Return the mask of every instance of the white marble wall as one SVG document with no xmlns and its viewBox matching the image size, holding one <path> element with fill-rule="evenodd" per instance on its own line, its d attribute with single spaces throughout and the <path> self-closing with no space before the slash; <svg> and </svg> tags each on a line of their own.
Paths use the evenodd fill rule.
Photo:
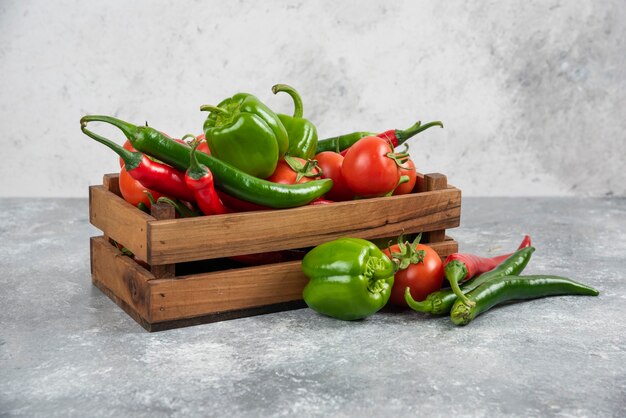
<svg viewBox="0 0 626 418">
<path fill-rule="evenodd" d="M 432 129 L 410 144 L 419 171 L 447 173 L 450 182 L 462 188 L 465 195 L 563 195 L 626 196 L 626 124 L 626 8 L 623 0 L 562 2 L 557 0 L 537 1 L 260 1 L 16 1 L 0 1 L 0 137 L 2 154 L 0 196 L 87 196 L 87 185 L 99 183 L 103 173 L 117 170 L 117 160 L 110 151 L 80 134 L 78 119 L 88 113 L 111 114 L 136 123 L 146 122 L 173 135 L 200 133 L 204 115 L 197 108 L 203 103 L 215 103 L 239 90 L 254 93 L 279 111 L 290 112 L 290 99 L 271 95 L 270 87 L 279 81 L 299 88 L 305 102 L 305 114 L 316 123 L 322 137 L 358 130 L 380 130 L 411 125 L 415 120 L 443 120 L 446 129 Z M 101 132 L 122 140 L 114 131 L 102 128 Z"/>
</svg>

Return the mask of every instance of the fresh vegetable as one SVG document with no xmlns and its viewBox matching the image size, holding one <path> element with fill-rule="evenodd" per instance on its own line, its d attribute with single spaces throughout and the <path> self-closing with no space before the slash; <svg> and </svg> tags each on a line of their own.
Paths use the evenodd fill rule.
<svg viewBox="0 0 626 418">
<path fill-rule="evenodd" d="M 451 321 L 457 325 L 466 325 L 477 316 L 494 306 L 508 301 L 533 299 L 550 296 L 565 295 L 579 295 L 596 296 L 600 293 L 593 288 L 564 277 L 548 275 L 535 275 L 531 276 L 506 276 L 489 281 L 479 286 L 467 294 L 468 299 L 472 302 L 470 306 L 459 299 L 455 302 L 451 310 Z"/>
<path fill-rule="evenodd" d="M 423 300 L 430 294 L 440 289 L 444 279 L 442 261 L 437 252 L 427 245 L 420 244 L 421 234 L 419 234 L 412 243 L 404 241 L 402 237 L 398 238 L 398 243 L 383 251 L 396 265 L 396 270 L 393 287 L 391 293 L 390 302 L 398 306 L 407 306 L 405 299 L 405 289 L 409 289 L 410 293 L 415 300 Z"/>
<path fill-rule="evenodd" d="M 438 121 L 431 122 L 423 126 L 419 120 L 417 123 L 405 130 L 392 129 L 378 134 L 371 132 L 355 132 L 318 141 L 317 148 L 317 153 L 325 151 L 331 151 L 338 152 L 343 151 L 349 148 L 361 139 L 370 136 L 377 136 L 387 140 L 391 143 L 392 147 L 396 147 L 404 143 L 410 138 L 427 129 L 434 126 L 439 126 L 443 128 L 443 124 Z"/>
<path fill-rule="evenodd" d="M 174 208 L 176 213 L 176 217 L 184 218 L 201 216 L 202 214 L 190 206 L 188 206 L 183 202 L 178 200 L 174 200 L 164 196 L 162 196 L 156 199 L 156 203 L 164 203 L 169 205 Z"/>
<path fill-rule="evenodd" d="M 492 270 L 471 279 L 465 283 L 461 288 L 465 294 L 475 289 L 479 286 L 494 279 L 512 275 L 520 275 L 528 263 L 535 249 L 534 247 L 525 247 L 520 249 L 513 254 Z M 407 287 L 404 294 L 406 302 L 410 308 L 418 312 L 422 312 L 437 315 L 448 314 L 457 298 L 456 294 L 449 288 L 440 290 L 429 294 L 424 301 L 416 301 L 412 296 L 409 287 Z"/>
<path fill-rule="evenodd" d="M 405 183 L 398 185 L 393 192 L 393 195 L 399 195 L 408 194 L 412 192 L 415 186 L 417 178 L 417 173 L 415 165 L 411 159 L 407 157 L 407 159 L 401 161 L 401 165 L 399 166 L 399 170 L 400 176 L 405 176 L 409 179 Z"/>
<path fill-rule="evenodd" d="M 287 132 L 289 140 L 289 146 L 287 151 L 287 155 L 301 158 L 307 160 L 312 158 L 316 151 L 318 139 L 317 130 L 314 124 L 303 117 L 303 104 L 300 96 L 294 88 L 284 84 L 277 84 L 272 87 L 272 91 L 275 95 L 279 92 L 285 92 L 290 95 L 294 102 L 294 111 L 293 116 L 281 114 L 277 115 L 284 126 Z"/>
<path fill-rule="evenodd" d="M 302 261 L 302 271 L 310 279 L 303 292 L 303 299 L 310 308 L 322 314 L 344 320 L 354 320 L 364 318 L 380 310 L 388 301 L 394 281 L 394 267 L 392 262 L 380 249 L 370 242 L 362 239 L 354 238 L 340 238 L 317 246 L 307 253 Z"/>
<path fill-rule="evenodd" d="M 316 178 L 320 177 L 322 173 L 317 165 L 317 161 L 313 160 L 307 160 L 300 158 L 287 155 L 283 159 L 279 160 L 274 173 L 266 180 L 277 183 L 287 184 L 306 183 Z"/>
<path fill-rule="evenodd" d="M 199 162 L 207 166 L 214 176 L 215 185 L 224 192 L 238 199 L 260 205 L 276 208 L 285 208 L 305 205 L 325 194 L 332 186 L 332 181 L 327 179 L 315 180 L 304 184 L 288 185 L 273 183 L 253 177 L 214 157 L 200 152 L 197 156 Z M 173 141 L 149 126 L 137 126 L 113 117 L 96 115 L 91 115 L 81 118 L 81 126 L 94 121 L 109 123 L 119 128 L 137 150 L 151 156 L 184 172 L 189 168 L 191 147 Z"/>
<path fill-rule="evenodd" d="M 341 170 L 344 159 L 344 157 L 338 153 L 330 151 L 325 151 L 319 153 L 314 157 L 322 171 L 322 178 L 327 178 L 333 180 L 333 186 L 326 196 L 328 198 L 335 201 L 341 201 L 352 200 L 355 195 L 348 185 L 343 175 Z"/>
<path fill-rule="evenodd" d="M 212 172 L 206 166 L 199 164 L 196 156 L 197 147 L 199 143 L 197 141 L 191 152 L 190 161 L 190 166 L 186 172 L 185 177 L 185 181 L 188 188 L 193 191 L 196 203 L 201 210 L 205 215 L 210 215 L 223 214 L 228 212 L 227 208 L 223 205 L 215 189 Z"/>
<path fill-rule="evenodd" d="M 458 285 L 460 283 L 493 269 L 503 261 L 507 259 L 511 254 L 502 255 L 497 257 L 487 258 L 465 253 L 454 253 L 447 257 L 444 263 L 444 275 L 450 284 L 451 288 L 458 298 L 469 305 L 473 304 L 465 295 Z M 520 245 L 519 249 L 530 246 L 530 236 L 525 236 Z"/>
<path fill-rule="evenodd" d="M 359 197 L 368 197 L 383 196 L 392 192 L 399 185 L 401 177 L 399 169 L 401 155 L 394 154 L 392 147 L 386 140 L 375 136 L 369 136 L 361 139 L 353 145 L 345 156 L 342 166 L 342 174 L 351 190 Z"/>
<path fill-rule="evenodd" d="M 158 192 L 148 189 L 130 175 L 124 166 L 122 166 L 120 171 L 119 182 L 120 191 L 124 200 L 135 206 L 143 205 L 149 209 L 151 206 L 151 202 L 148 195 L 150 193 L 157 198 L 161 196 Z"/>
<path fill-rule="evenodd" d="M 115 143 L 110 140 L 88 130 L 85 125 L 80 125 L 83 133 L 113 150 L 124 160 L 125 168 L 131 176 L 147 188 L 166 195 L 186 201 L 194 201 L 193 193 L 185 186 L 184 173 L 170 166 L 152 160 L 140 152 L 132 152 Z M 174 143 L 171 139 L 167 140 Z"/>
<path fill-rule="evenodd" d="M 255 96 L 245 93 L 238 93 L 232 97 L 224 100 L 218 106 L 206 105 L 202 106 L 200 110 L 211 112 L 204 124 L 204 131 L 207 143 L 213 156 L 253 176 L 261 178 L 267 178 L 274 172 L 278 160 L 284 156 L 289 146 L 288 134 L 278 116 Z"/>
</svg>

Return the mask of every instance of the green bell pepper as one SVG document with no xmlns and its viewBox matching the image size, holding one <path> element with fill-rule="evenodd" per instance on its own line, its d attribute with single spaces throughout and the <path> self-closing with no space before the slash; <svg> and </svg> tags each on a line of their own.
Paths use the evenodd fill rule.
<svg viewBox="0 0 626 418">
<path fill-rule="evenodd" d="M 310 279 L 303 292 L 303 299 L 310 308 L 322 314 L 344 320 L 354 320 L 364 318 L 380 310 L 387 302 L 390 296 L 394 280 L 394 264 L 380 249 L 370 242 L 359 238 L 341 238 L 320 245 L 314 248 L 306 254 L 302 261 L 302 269 L 305 275 Z"/>
<path fill-rule="evenodd" d="M 277 115 L 257 98 L 251 94 L 239 93 L 224 100 L 216 106 L 206 105 L 201 107 L 201 111 L 211 111 L 203 126 L 207 143 L 213 156 L 253 176 L 264 178 L 269 177 L 275 170 L 278 160 L 284 156 L 289 146 L 287 131 Z"/>
<path fill-rule="evenodd" d="M 300 96 L 294 88 L 284 84 L 277 84 L 272 87 L 273 93 L 284 92 L 288 93 L 292 98 L 295 106 L 293 116 L 278 114 L 279 118 L 287 130 L 289 141 L 288 155 L 305 159 L 309 159 L 313 158 L 316 152 L 318 137 L 317 130 L 314 124 L 308 120 L 303 118 L 303 104 Z"/>
</svg>

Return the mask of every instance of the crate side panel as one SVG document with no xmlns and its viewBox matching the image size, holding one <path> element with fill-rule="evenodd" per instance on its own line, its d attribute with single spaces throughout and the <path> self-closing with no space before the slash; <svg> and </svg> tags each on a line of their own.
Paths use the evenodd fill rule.
<svg viewBox="0 0 626 418">
<path fill-rule="evenodd" d="M 327 205 L 307 206 L 285 210 L 252 212 L 154 222 L 150 222 L 148 260 L 149 264 L 163 264 L 280 250 L 302 248 L 319 244 L 343 236 L 353 236 L 367 239 L 398 235 L 402 233 L 421 232 L 452 228 L 460 225 L 461 199 L 460 189 L 450 189 L 383 198 L 378 198 L 336 203 Z"/>
<path fill-rule="evenodd" d="M 144 320 L 150 323 L 150 291 L 148 283 L 151 278 L 151 274 L 140 266 L 136 262 L 124 255 L 102 237 L 91 237 L 91 244 L 92 280 L 97 287 L 106 289 L 118 299 L 111 299 L 128 312 L 128 307 Z M 111 295 L 105 292 L 109 297 Z"/>
<path fill-rule="evenodd" d="M 159 322 L 206 315 L 219 312 L 244 309 L 301 300 L 307 280 L 301 270 L 299 261 L 264 266 L 250 267 L 179 277 L 175 279 L 161 279 L 151 280 L 149 284 L 152 299 L 151 316 L 153 322 Z"/>
<path fill-rule="evenodd" d="M 103 186 L 90 186 L 90 222 L 107 236 L 123 245 L 135 254 L 139 259 L 146 260 L 148 256 L 147 251 L 147 238 L 148 222 L 155 219 L 154 218 L 137 209 L 121 198 L 108 190 Z"/>
</svg>

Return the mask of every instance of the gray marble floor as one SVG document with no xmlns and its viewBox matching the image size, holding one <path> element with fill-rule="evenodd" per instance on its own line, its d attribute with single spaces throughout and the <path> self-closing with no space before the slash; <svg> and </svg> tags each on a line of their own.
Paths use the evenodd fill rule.
<svg viewBox="0 0 626 418">
<path fill-rule="evenodd" d="M 0 416 L 153 416 L 486 416 L 625 416 L 626 396 L 626 199 L 468 198 L 463 201 L 462 227 L 450 233 L 461 242 L 461 250 L 491 255 L 514 248 L 525 232 L 531 235 L 537 250 L 526 272 L 566 275 L 599 288 L 600 297 L 557 297 L 503 306 L 488 312 L 463 329 L 453 326 L 448 318 L 432 318 L 409 311 L 379 313 L 361 322 L 341 322 L 304 309 L 156 333 L 147 333 L 90 283 L 88 237 L 99 233 L 88 224 L 87 200 L 0 199 Z"/>
</svg>

